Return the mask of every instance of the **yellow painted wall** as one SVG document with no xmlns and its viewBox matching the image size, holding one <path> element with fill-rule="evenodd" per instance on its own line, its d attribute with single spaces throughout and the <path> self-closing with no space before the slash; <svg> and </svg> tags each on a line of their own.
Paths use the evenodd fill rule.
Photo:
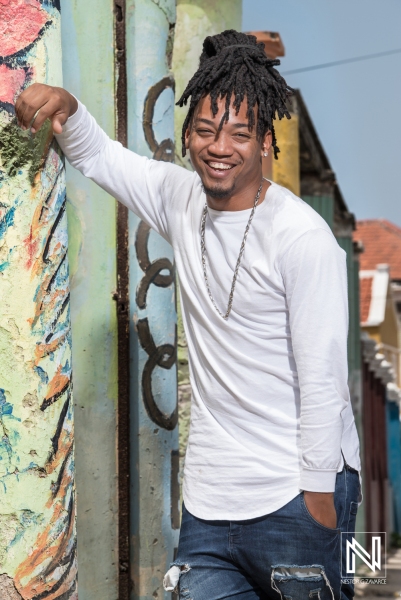
<svg viewBox="0 0 401 600">
<path fill-rule="evenodd" d="M 382 343 L 390 345 L 396 348 L 399 348 L 398 331 L 398 325 L 394 307 L 392 298 L 388 296 L 386 304 L 385 319 L 380 328 L 380 335 Z"/>
<path fill-rule="evenodd" d="M 276 133 L 277 141 L 280 151 L 278 160 L 273 159 L 272 164 L 272 178 L 274 182 L 287 188 L 300 197 L 300 158 L 299 154 L 300 150 L 299 139 L 299 116 L 293 112 L 289 121 L 286 117 L 280 121 L 275 121 L 274 125 Z"/>
</svg>

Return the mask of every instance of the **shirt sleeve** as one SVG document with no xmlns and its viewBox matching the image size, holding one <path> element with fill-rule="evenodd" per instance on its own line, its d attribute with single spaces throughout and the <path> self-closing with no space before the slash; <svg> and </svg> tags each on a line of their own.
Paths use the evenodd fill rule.
<svg viewBox="0 0 401 600">
<path fill-rule="evenodd" d="M 123 147 L 122 144 L 109 138 L 82 103 L 78 102 L 78 109 L 67 121 L 61 134 L 55 136 L 69 163 L 125 205 L 156 231 L 169 241 L 168 222 L 170 198 L 165 197 L 183 180 L 194 175 L 185 169 L 169 163 L 156 161 L 137 154 Z"/>
<path fill-rule="evenodd" d="M 300 237 L 287 252 L 282 261 L 282 272 L 286 293 L 293 352 L 299 379 L 301 408 L 300 413 L 300 426 L 302 461 L 300 489 L 318 492 L 333 492 L 335 488 L 336 474 L 341 461 L 341 442 L 343 429 L 342 412 L 349 402 L 347 352 L 348 314 L 346 256 L 331 233 L 322 228 L 309 231 Z"/>
</svg>

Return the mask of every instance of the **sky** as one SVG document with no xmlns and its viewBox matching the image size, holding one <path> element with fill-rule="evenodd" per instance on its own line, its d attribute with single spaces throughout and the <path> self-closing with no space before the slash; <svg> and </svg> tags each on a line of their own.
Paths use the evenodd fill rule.
<svg viewBox="0 0 401 600">
<path fill-rule="evenodd" d="M 285 76 L 289 85 L 300 89 L 347 204 L 357 219 L 385 218 L 401 226 L 401 192 L 399 179 L 401 174 L 401 53 L 390 56 L 298 74 Z M 243 31 L 279 31 L 287 53 L 278 69 L 284 71 L 401 48 L 401 0 L 243 0 Z"/>
</svg>

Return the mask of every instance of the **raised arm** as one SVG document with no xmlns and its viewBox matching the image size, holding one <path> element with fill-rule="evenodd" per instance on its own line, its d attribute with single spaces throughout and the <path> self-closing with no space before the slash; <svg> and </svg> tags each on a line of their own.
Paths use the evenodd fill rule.
<svg viewBox="0 0 401 600">
<path fill-rule="evenodd" d="M 31 128 L 33 133 L 39 130 L 46 119 L 50 119 L 57 140 L 71 165 L 93 180 L 109 193 L 124 204 L 160 234 L 169 240 L 168 223 L 169 201 L 173 192 L 182 180 L 194 175 L 185 170 L 169 163 L 155 161 L 139 155 L 124 148 L 120 143 L 110 139 L 99 126 L 83 105 L 64 89 L 38 84 L 34 84 L 21 94 L 16 103 L 16 113 L 19 124 L 25 129 Z"/>
</svg>

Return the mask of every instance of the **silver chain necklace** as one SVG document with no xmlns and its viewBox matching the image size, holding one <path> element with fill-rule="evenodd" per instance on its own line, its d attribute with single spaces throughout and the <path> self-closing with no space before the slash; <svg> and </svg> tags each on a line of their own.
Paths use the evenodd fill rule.
<svg viewBox="0 0 401 600">
<path fill-rule="evenodd" d="M 250 227 L 255 211 L 257 205 L 259 201 L 263 183 L 263 179 L 255 197 L 254 204 L 246 226 L 235 269 L 228 301 L 226 313 L 223 315 L 218 308 L 212 295 L 207 274 L 205 236 L 205 229 L 207 214 L 207 205 L 206 203 L 202 213 L 201 226 L 201 252 L 203 272 L 208 294 L 213 305 L 220 316 L 225 320 L 227 320 L 232 308 L 233 299 L 236 282 L 240 265 L 244 251 L 247 238 Z"/>
</svg>

